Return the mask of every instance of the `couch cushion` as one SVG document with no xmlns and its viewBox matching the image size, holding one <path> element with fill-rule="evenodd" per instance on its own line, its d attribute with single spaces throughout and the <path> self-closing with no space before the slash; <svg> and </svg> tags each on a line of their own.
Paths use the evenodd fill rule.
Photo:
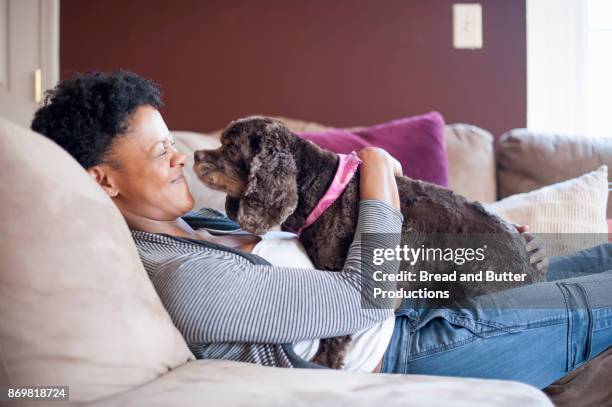
<svg viewBox="0 0 612 407">
<path fill-rule="evenodd" d="M 518 193 L 531 191 L 546 185 L 576 177 L 587 172 L 595 169 L 602 165 L 612 166 L 612 138 L 592 138 L 580 136 L 534 133 L 524 129 L 516 129 L 503 134 L 496 144 L 496 151 L 498 166 L 498 189 L 500 198 Z M 612 200 L 608 200 L 607 216 L 612 218 Z"/>
<path fill-rule="evenodd" d="M 178 330 L 173 325 L 142 266 L 128 228 L 116 206 L 70 155 L 48 139 L 4 120 L 0 119 L 0 244 L 0 352 L 2 385 L 69 385 L 71 402 L 97 399 L 127 390 L 151 380 L 193 358 Z"/>
<path fill-rule="evenodd" d="M 207 405 L 220 406 L 367 406 L 375 405 L 394 406 L 460 406 L 481 407 L 490 406 L 553 407 L 544 394 L 535 388 L 525 384 L 509 381 L 485 380 L 413 375 L 397 375 L 343 372 L 335 370 L 305 369 L 284 369 L 259 366 L 235 362 L 198 360 L 184 365 L 154 382 L 126 394 L 121 395 L 90 405 L 97 407 L 123 405 L 148 407 L 178 405 L 186 407 Z"/>
<path fill-rule="evenodd" d="M 444 136 L 444 120 L 437 111 L 421 115 L 403 118 L 385 123 L 356 130 L 333 129 L 322 131 L 297 131 L 298 135 L 311 141 L 323 148 L 334 152 L 346 154 L 370 146 L 374 146 L 383 148 L 395 157 L 402 165 L 404 173 L 409 177 L 434 183 L 443 186 L 448 186 L 448 164 Z"/>
<path fill-rule="evenodd" d="M 608 192 L 608 168 L 602 165 L 599 169 L 573 179 L 546 186 L 531 192 L 513 195 L 491 204 L 487 205 L 488 209 L 514 224 L 529 225 L 532 232 L 537 233 L 545 245 L 548 256 L 566 254 L 607 242 L 608 238 L 607 234 L 608 230 L 606 211 Z"/>
<path fill-rule="evenodd" d="M 445 126 L 445 134 L 448 162 L 449 186 L 452 190 L 474 201 L 487 202 L 493 202 L 497 199 L 496 182 L 496 173 L 493 140 L 493 136 L 487 131 L 476 126 L 465 124 L 453 124 Z"/>
</svg>

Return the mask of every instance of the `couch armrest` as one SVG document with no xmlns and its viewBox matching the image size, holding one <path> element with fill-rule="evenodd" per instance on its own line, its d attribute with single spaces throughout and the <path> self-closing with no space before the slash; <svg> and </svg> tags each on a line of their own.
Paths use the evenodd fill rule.
<svg viewBox="0 0 612 407">
<path fill-rule="evenodd" d="M 123 394 L 90 404 L 92 406 L 145 406 L 150 407 L 175 405 L 188 406 L 214 405 L 233 406 L 305 405 L 332 406 L 342 405 L 359 406 L 383 405 L 387 407 L 396 406 L 518 406 L 524 407 L 553 406 L 548 398 L 538 389 L 518 382 L 414 375 L 396 375 L 353 373 L 332 370 L 290 369 L 266 367 L 243 363 L 226 361 L 200 360 L 187 363 L 152 382 Z"/>
<path fill-rule="evenodd" d="M 496 142 L 496 151 L 499 199 L 518 193 L 527 192 L 554 183 L 577 177 L 595 169 L 602 165 L 612 168 L 612 138 L 593 138 L 575 135 L 547 134 L 531 132 L 526 129 L 514 129 L 502 135 Z M 609 196 L 607 212 L 608 218 L 612 217 L 612 201 Z"/>
</svg>

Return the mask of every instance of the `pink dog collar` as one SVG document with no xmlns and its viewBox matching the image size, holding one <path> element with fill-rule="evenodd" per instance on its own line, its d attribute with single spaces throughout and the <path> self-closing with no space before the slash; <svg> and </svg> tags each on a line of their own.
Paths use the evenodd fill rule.
<svg viewBox="0 0 612 407">
<path fill-rule="evenodd" d="M 308 216 L 303 226 L 295 232 L 299 237 L 304 229 L 305 229 L 314 223 L 324 212 L 328 208 L 329 208 L 342 193 L 352 178 L 361 162 L 354 150 L 353 151 L 349 154 L 338 154 L 339 158 L 339 162 L 338 167 L 331 184 L 328 189 Z"/>
</svg>

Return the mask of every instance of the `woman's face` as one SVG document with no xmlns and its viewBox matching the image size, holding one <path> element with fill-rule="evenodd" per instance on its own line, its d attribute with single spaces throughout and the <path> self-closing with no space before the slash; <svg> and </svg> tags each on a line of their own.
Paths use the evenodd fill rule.
<svg viewBox="0 0 612 407">
<path fill-rule="evenodd" d="M 158 110 L 151 106 L 140 106 L 132 115 L 128 131 L 115 139 L 108 156 L 113 164 L 106 164 L 105 169 L 109 177 L 109 187 L 104 188 L 127 219 L 133 216 L 162 221 L 171 221 L 183 215 L 193 208 L 194 200 L 183 175 L 185 155 L 175 149 L 172 137 Z"/>
</svg>

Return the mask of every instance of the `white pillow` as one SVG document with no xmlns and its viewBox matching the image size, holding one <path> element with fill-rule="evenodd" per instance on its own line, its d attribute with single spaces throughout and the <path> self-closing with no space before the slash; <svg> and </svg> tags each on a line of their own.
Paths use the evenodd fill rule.
<svg viewBox="0 0 612 407">
<path fill-rule="evenodd" d="M 565 254 L 606 242 L 608 233 L 606 215 L 608 192 L 608 168 L 604 165 L 593 171 L 579 177 L 543 187 L 530 192 L 513 195 L 497 202 L 486 205 L 489 210 L 510 222 L 523 225 L 529 225 L 531 232 L 535 233 L 544 241 L 548 255 L 558 255 Z"/>
</svg>

